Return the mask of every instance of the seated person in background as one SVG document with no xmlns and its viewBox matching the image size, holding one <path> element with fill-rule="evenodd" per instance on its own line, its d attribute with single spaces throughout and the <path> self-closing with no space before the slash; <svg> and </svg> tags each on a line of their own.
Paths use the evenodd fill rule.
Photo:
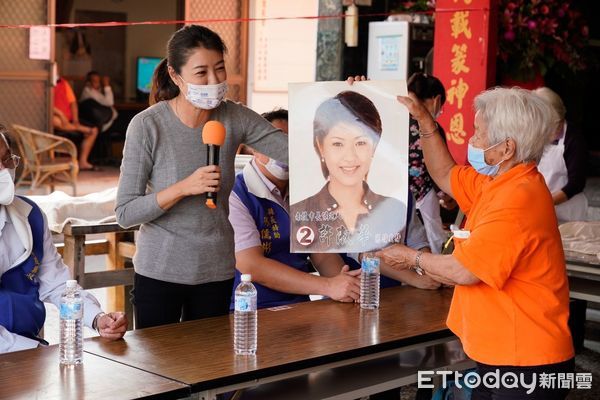
<svg viewBox="0 0 600 400">
<path fill-rule="evenodd" d="M 416 199 L 416 207 L 419 211 L 429 240 L 429 245 L 433 253 L 439 253 L 448 235 L 443 226 L 440 211 L 440 197 L 447 203 L 452 200 L 437 188 L 430 176 L 424 161 L 417 121 L 410 117 L 409 128 L 409 178 L 410 188 Z M 425 105 L 435 120 L 441 114 L 443 106 L 446 100 L 445 89 L 440 80 L 433 76 L 418 72 L 412 75 L 407 82 L 408 91 L 414 93 Z M 440 134 L 445 140 L 445 135 L 440 129 Z"/>
<path fill-rule="evenodd" d="M 585 141 L 575 125 L 566 121 L 566 109 L 560 97 L 553 91 L 546 87 L 541 87 L 532 92 L 550 104 L 558 115 L 556 131 L 549 143 L 545 146 L 543 155 L 538 165 L 538 170 L 543 176 L 552 196 L 559 224 L 570 221 L 582 221 L 587 219 L 587 212 L 588 202 L 583 192 L 586 182 L 586 164 L 587 158 Z"/>
<path fill-rule="evenodd" d="M 95 126 L 99 127 L 101 132 L 107 131 L 119 115 L 114 107 L 114 97 L 110 83 L 110 78 L 107 76 L 102 76 L 96 71 L 90 71 L 86 76 L 86 82 L 80 97 L 79 110 L 81 117 L 86 120 L 92 122 Z"/>
<path fill-rule="evenodd" d="M 73 132 L 79 132 L 84 136 L 79 151 L 79 166 L 80 170 L 93 170 L 94 166 L 87 160 L 99 132 L 97 127 L 93 127 L 92 124 L 80 121 L 79 117 L 77 100 L 71 87 L 65 79 L 60 78 L 53 89 L 54 99 L 53 125 L 55 130 L 68 133 Z"/>
<path fill-rule="evenodd" d="M 44 324 L 46 314 L 43 301 L 52 303 L 59 307 L 61 296 L 65 289 L 65 283 L 70 277 L 69 271 L 55 248 L 45 215 L 35 203 L 23 197 L 14 197 L 14 173 L 20 158 L 12 154 L 5 128 L 0 125 L 0 353 L 34 348 L 45 341 L 37 336 Z M 98 301 L 89 293 L 82 291 L 84 303 L 84 324 L 98 331 L 102 337 L 115 340 L 123 337 L 127 328 L 127 320 L 123 313 L 115 312 L 106 314 L 101 311 Z"/>
<path fill-rule="evenodd" d="M 349 272 L 341 257 L 336 254 L 311 254 L 310 259 L 322 276 L 310 275 L 311 268 L 306 254 L 290 254 L 289 232 L 290 228 L 288 192 L 288 167 L 262 154 L 255 152 L 254 159 L 236 177 L 233 190 L 229 200 L 230 208 L 229 219 L 234 229 L 236 260 L 236 269 L 234 287 L 239 283 L 242 272 L 251 274 L 258 292 L 258 307 L 262 308 L 307 301 L 309 294 L 323 295 L 339 301 L 350 302 L 359 299 L 359 271 Z M 262 115 L 274 125 L 287 133 L 287 110 L 278 110 L 272 113 Z"/>
</svg>

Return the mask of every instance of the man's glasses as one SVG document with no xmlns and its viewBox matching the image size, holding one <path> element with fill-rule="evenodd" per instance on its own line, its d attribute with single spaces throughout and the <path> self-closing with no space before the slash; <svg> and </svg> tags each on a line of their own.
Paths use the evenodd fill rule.
<svg viewBox="0 0 600 400">
<path fill-rule="evenodd" d="M 14 154 L 10 154 L 6 159 L 1 160 L 0 165 L 0 169 L 6 168 L 11 169 L 15 169 L 18 167 L 21 157 L 18 156 Z"/>
</svg>

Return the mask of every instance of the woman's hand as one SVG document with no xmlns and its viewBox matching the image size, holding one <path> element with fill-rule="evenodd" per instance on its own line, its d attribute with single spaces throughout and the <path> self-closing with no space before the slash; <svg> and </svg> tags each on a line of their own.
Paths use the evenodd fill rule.
<svg viewBox="0 0 600 400">
<path fill-rule="evenodd" d="M 357 75 L 353 77 L 351 76 L 347 78 L 346 82 L 351 85 L 356 81 L 367 81 L 368 79 L 363 75 Z"/>
<path fill-rule="evenodd" d="M 209 192 L 218 192 L 220 188 L 220 167 L 216 165 L 207 165 L 209 166 L 200 167 L 189 176 L 181 181 L 183 193 L 186 196 L 203 194 Z"/>
<path fill-rule="evenodd" d="M 159 192 L 156 197 L 158 205 L 164 211 L 168 210 L 184 198 L 193 195 L 198 195 L 210 192 L 218 192 L 220 188 L 220 167 L 215 165 L 204 166 L 199 168 L 186 178 Z"/>
<path fill-rule="evenodd" d="M 421 101 L 417 97 L 413 92 L 409 92 L 408 96 L 397 96 L 397 100 L 401 103 L 406 106 L 409 112 L 418 122 L 421 130 L 427 132 L 435 130 L 436 127 L 435 122 L 429 111 Z M 353 77 L 351 76 L 347 78 L 346 82 L 351 85 L 355 82 L 360 81 L 367 81 L 368 79 L 363 75 L 357 75 Z"/>
<path fill-rule="evenodd" d="M 421 126 L 421 122 L 429 122 L 430 119 L 432 126 L 435 121 L 428 110 L 425 106 L 417 97 L 413 92 L 409 92 L 408 96 L 397 96 L 397 100 L 407 108 L 412 117 L 418 121 Z"/>
<path fill-rule="evenodd" d="M 398 270 L 406 270 L 415 265 L 416 251 L 404 245 L 394 244 L 378 251 L 374 254 L 391 267 Z"/>
</svg>

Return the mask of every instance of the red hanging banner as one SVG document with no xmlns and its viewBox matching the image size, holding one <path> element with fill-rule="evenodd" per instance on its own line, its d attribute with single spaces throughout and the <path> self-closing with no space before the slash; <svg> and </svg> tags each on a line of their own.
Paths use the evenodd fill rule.
<svg viewBox="0 0 600 400">
<path fill-rule="evenodd" d="M 496 24 L 498 5 L 497 0 L 437 0 L 436 5 L 434 48 L 434 75 L 441 80 L 445 87 L 447 100 L 438 122 L 445 129 L 448 146 L 453 157 L 458 164 L 465 164 L 468 140 L 473 134 L 473 122 L 474 118 L 473 101 L 475 96 L 487 88 L 495 84 L 496 40 L 497 33 Z"/>
</svg>

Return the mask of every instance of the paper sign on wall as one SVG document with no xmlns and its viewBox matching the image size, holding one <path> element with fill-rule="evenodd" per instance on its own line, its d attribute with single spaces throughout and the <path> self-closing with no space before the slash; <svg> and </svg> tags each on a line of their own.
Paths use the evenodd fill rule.
<svg viewBox="0 0 600 400">
<path fill-rule="evenodd" d="M 34 26 L 30 28 L 29 58 L 37 60 L 50 60 L 51 52 L 51 28 L 46 26 Z"/>
</svg>

